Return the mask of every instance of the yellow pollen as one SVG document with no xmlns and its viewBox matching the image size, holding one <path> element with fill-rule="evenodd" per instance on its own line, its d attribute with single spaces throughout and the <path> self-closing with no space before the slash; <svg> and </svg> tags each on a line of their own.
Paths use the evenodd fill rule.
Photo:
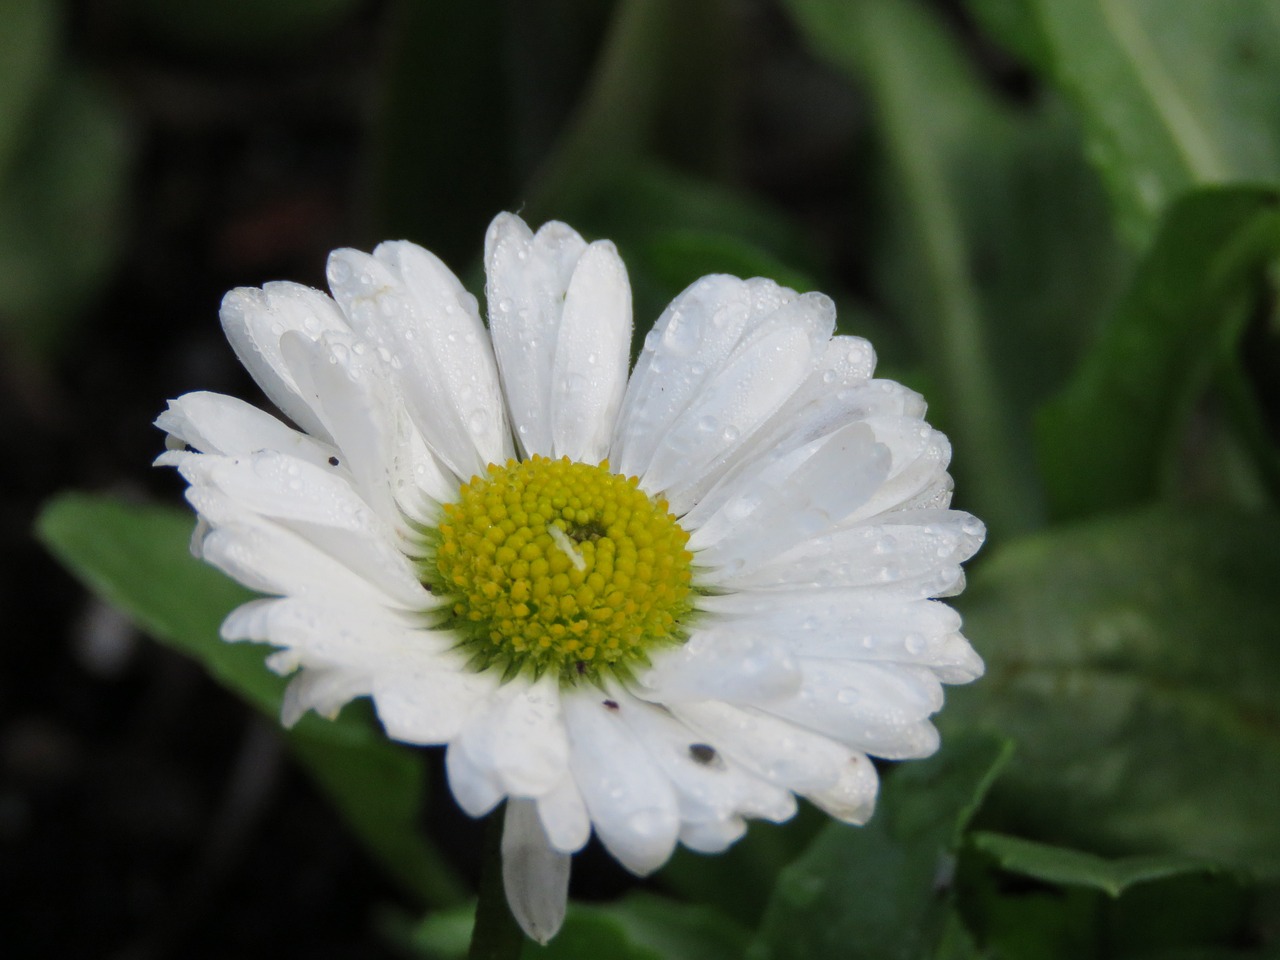
<svg viewBox="0 0 1280 960">
<path fill-rule="evenodd" d="M 604 671 L 624 673 L 647 662 L 648 652 L 658 646 L 681 643 L 687 637 L 680 623 L 692 608 L 690 539 L 662 499 L 651 499 L 638 487 L 638 480 L 611 473 L 607 461 L 595 465 L 535 456 L 529 460 L 489 466 L 486 473 L 462 485 L 456 502 L 443 506 L 443 517 L 436 530 L 434 558 L 426 565 L 424 579 L 433 590 L 452 599 L 448 624 L 461 635 L 475 669 L 501 668 L 505 678 L 526 671 L 536 676 L 553 671 L 565 682 L 597 677 Z"/>
</svg>

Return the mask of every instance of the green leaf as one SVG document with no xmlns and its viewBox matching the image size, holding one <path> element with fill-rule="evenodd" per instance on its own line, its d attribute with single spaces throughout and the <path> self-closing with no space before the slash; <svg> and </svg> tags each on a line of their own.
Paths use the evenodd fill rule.
<svg viewBox="0 0 1280 960">
<path fill-rule="evenodd" d="M 1006 761 L 1010 745 L 993 737 L 955 737 L 933 758 L 896 767 L 886 779 L 879 809 L 869 824 L 861 829 L 833 823 L 820 833 L 803 856 L 785 870 L 778 881 L 758 937 L 748 955 L 753 960 L 824 957 L 885 958 L 929 956 L 945 946 L 944 955 L 963 949 L 953 930 L 947 898 L 938 895 L 946 885 L 963 832 Z"/>
<path fill-rule="evenodd" d="M 1186 0 L 1020 0 L 1017 14 L 997 9 L 983 19 L 1013 49 L 1028 52 L 1075 104 L 1085 124 L 1087 154 L 1106 180 L 1125 233 L 1138 244 L 1146 244 L 1165 208 L 1194 186 L 1242 181 L 1276 182 L 1280 175 L 1280 126 L 1275 121 L 1275 84 L 1280 72 L 1280 6 L 1273 0 L 1238 0 L 1225 4 Z M 1010 7 L 988 1 L 977 7 Z"/>
<path fill-rule="evenodd" d="M 962 909 L 985 948 L 998 957 L 1034 956 L 1046 960 L 1075 960 L 1082 955 L 1147 957 L 1219 944 L 1236 944 L 1248 937 L 1251 893 L 1243 879 L 1211 863 L 1175 856 L 1148 856 L 1107 859 L 1073 849 L 1055 847 L 1000 834 L 974 833 L 957 877 Z"/>
<path fill-rule="evenodd" d="M 1171 852 L 1265 872 L 1280 869 L 1280 823 L 1274 815 L 1274 797 L 1280 794 L 1280 649 L 1274 627 L 1280 620 L 1280 520 L 1275 515 L 1226 511 L 1191 513 L 1163 508 L 1046 533 L 1009 544 L 985 557 L 960 602 L 967 633 L 988 663 L 983 682 L 951 693 L 940 723 L 944 730 L 986 725 L 1016 738 L 1019 750 L 989 801 L 991 821 L 1007 831 L 1104 853 Z"/>
<path fill-rule="evenodd" d="M 818 832 L 830 822 L 826 814 L 807 804 L 802 804 L 796 816 L 783 825 L 763 821 L 752 821 L 745 836 L 724 852 L 713 855 L 700 854 L 680 846 L 658 875 L 658 880 L 663 886 L 685 898 L 713 907 L 742 923 L 754 927 L 764 912 L 773 886 L 781 870 L 809 846 Z"/>
<path fill-rule="evenodd" d="M 1044 410 L 1039 425 L 1039 446 L 1052 507 L 1057 516 L 1079 516 L 1140 503 L 1174 483 L 1182 428 L 1213 372 L 1240 333 L 1242 294 L 1262 280 L 1265 270 L 1280 251 L 1280 191 L 1244 188 L 1221 188 L 1199 191 L 1174 206 L 1100 339 L 1065 392 Z"/>
<path fill-rule="evenodd" d="M 103 91 L 86 76 L 64 73 L 46 92 L 39 105 L 41 121 L 15 155 L 0 186 L 0 324 L 29 351 L 48 354 L 63 344 L 68 322 L 104 282 L 120 250 L 126 188 L 132 150 L 130 134 L 121 112 Z"/>
<path fill-rule="evenodd" d="M 1100 891 L 1115 899 L 1127 889 L 1135 885 L 1187 874 L 1218 873 L 1222 868 L 1211 861 L 1176 855 L 1153 855 L 1106 858 L 1075 849 L 1055 846 L 1008 835 L 981 831 L 971 834 L 969 841 L 975 848 L 991 855 L 1001 868 L 1009 872 L 1064 886 L 1077 886 Z"/>
<path fill-rule="evenodd" d="M 868 203 L 877 208 L 868 245 L 877 252 L 874 277 L 882 302 L 911 329 L 939 390 L 931 399 L 931 419 L 951 435 L 958 453 L 954 470 L 965 505 L 981 515 L 997 536 L 1038 523 L 1041 493 L 1034 480 L 1031 411 L 1061 385 L 1111 299 L 1127 262 L 1118 252 L 1101 186 L 1079 155 L 1077 130 L 1061 103 L 1049 97 L 1031 106 L 1015 107 L 987 89 L 945 25 L 915 0 L 789 0 L 788 6 L 813 50 L 864 86 L 872 104 L 880 172 Z"/>
<path fill-rule="evenodd" d="M 681 903 L 644 893 L 634 893 L 612 904 L 592 905 L 570 902 L 563 929 L 545 948 L 526 940 L 522 955 L 527 960 L 684 960 L 740 960 L 750 938 L 746 930 L 711 908 Z M 467 953 L 475 910 L 474 904 L 428 915 L 409 936 L 407 942 L 415 951 L 434 960 L 461 960 Z"/>
<path fill-rule="evenodd" d="M 45 0 L 8 0 L 5 6 L 4 30 L 0 32 L 0 184 L 4 180 L 10 160 L 31 129 L 33 116 L 40 94 L 53 72 L 57 59 L 57 43 L 61 18 L 59 5 Z"/>
<path fill-rule="evenodd" d="M 150 635 L 198 661 L 219 682 L 274 719 L 278 716 L 284 681 L 263 667 L 264 648 L 258 645 L 223 643 L 218 636 L 219 624 L 229 611 L 255 595 L 193 558 L 187 547 L 194 521 L 189 514 L 165 508 L 127 504 L 102 497 L 66 494 L 48 503 L 37 521 L 37 534 L 46 547 L 93 592 L 129 614 Z M 423 764 L 411 750 L 389 743 L 368 717 L 350 708 L 333 723 L 310 715 L 286 735 L 296 755 L 367 846 L 405 886 L 428 902 L 445 903 L 458 901 L 464 890 L 417 827 L 427 789 Z"/>
</svg>

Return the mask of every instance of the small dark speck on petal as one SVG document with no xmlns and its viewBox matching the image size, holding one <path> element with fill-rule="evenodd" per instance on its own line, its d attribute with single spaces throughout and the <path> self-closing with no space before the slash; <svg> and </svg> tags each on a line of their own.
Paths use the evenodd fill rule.
<svg viewBox="0 0 1280 960">
<path fill-rule="evenodd" d="M 607 699 L 603 701 L 603 705 L 608 709 L 612 711 L 616 711 L 620 709 L 619 704 L 615 701 L 611 699 Z"/>
<path fill-rule="evenodd" d="M 339 459 L 335 456 L 330 456 L 328 460 L 329 465 L 336 467 L 339 465 Z"/>
<path fill-rule="evenodd" d="M 714 747 L 704 743 L 696 743 L 689 746 L 689 753 L 693 760 L 702 765 L 708 765 L 714 762 L 718 759 L 718 754 Z"/>
</svg>

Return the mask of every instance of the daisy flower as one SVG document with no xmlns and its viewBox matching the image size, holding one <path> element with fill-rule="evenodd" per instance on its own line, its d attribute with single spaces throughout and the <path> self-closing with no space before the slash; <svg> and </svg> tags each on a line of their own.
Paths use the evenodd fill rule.
<svg viewBox="0 0 1280 960">
<path fill-rule="evenodd" d="M 234 610 L 221 628 L 224 639 L 274 645 L 268 666 L 291 677 L 282 711 L 285 725 L 311 710 L 330 717 L 354 697 L 369 696 L 389 737 L 411 744 L 443 745 L 450 789 L 465 812 L 481 817 L 505 801 L 504 880 L 511 908 L 527 934 L 545 943 L 563 919 L 571 855 L 594 834 L 624 867 L 642 876 L 664 864 L 678 842 L 703 853 L 722 851 L 742 835 L 748 818 L 789 819 L 800 795 L 841 821 L 860 825 L 872 814 L 878 781 L 870 756 L 899 760 L 932 754 L 939 738 L 929 718 L 943 705 L 942 683 L 966 683 L 983 672 L 953 610 L 935 599 L 962 589 L 961 565 L 983 542 L 981 522 L 950 507 L 949 443 L 923 420 L 923 399 L 895 382 L 873 379 L 874 351 L 864 339 L 836 335 L 833 301 L 762 280 L 707 275 L 679 295 L 652 327 L 630 377 L 631 297 L 625 266 L 609 241 L 587 242 L 562 222 L 532 232 L 518 216 L 499 215 L 485 237 L 487 327 L 476 300 L 437 257 L 408 241 L 332 253 L 326 269 L 331 295 L 289 282 L 230 292 L 220 318 L 235 353 L 289 423 L 233 397 L 197 391 L 173 401 L 156 422 L 170 437 L 160 462 L 180 470 L 199 518 L 193 552 L 266 597 Z"/>
</svg>

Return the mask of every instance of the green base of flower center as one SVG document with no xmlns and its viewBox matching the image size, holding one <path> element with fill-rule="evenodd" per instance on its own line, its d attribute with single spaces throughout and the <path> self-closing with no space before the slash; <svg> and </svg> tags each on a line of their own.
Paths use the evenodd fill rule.
<svg viewBox="0 0 1280 960">
<path fill-rule="evenodd" d="M 446 506 L 425 580 L 435 592 L 453 599 L 448 625 L 462 635 L 476 669 L 500 668 L 507 677 L 526 670 L 537 676 L 551 671 L 566 681 L 595 677 L 605 670 L 623 674 L 647 661 L 648 652 L 657 646 L 682 642 L 681 619 L 691 610 L 691 554 L 686 548 L 688 537 L 662 500 L 652 500 L 638 488 L 638 481 L 609 472 L 607 461 L 597 466 L 536 456 L 527 461 L 495 465 L 460 488 L 458 500 Z"/>
</svg>

